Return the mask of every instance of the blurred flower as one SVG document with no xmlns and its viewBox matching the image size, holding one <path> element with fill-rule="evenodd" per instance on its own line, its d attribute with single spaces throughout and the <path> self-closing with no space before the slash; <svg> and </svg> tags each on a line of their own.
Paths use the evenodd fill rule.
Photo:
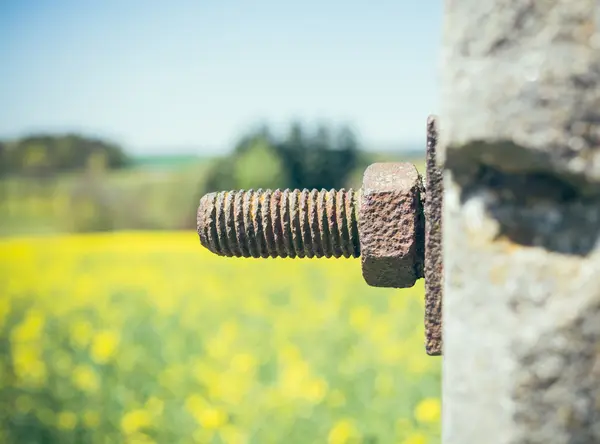
<svg viewBox="0 0 600 444">
<path fill-rule="evenodd" d="M 90 366 L 84 365 L 80 365 L 75 368 L 72 375 L 73 381 L 75 386 L 81 390 L 87 392 L 94 392 L 98 390 L 99 386 L 99 381 L 97 376 L 94 370 Z"/>
<path fill-rule="evenodd" d="M 2 297 L 4 298 L 0 298 L 0 328 L 3 327 L 5 320 L 10 312 L 11 308 L 11 304 L 9 299 L 7 298 L 9 297 Z"/>
<path fill-rule="evenodd" d="M 45 317 L 43 313 L 35 309 L 27 312 L 26 316 L 21 323 L 14 328 L 11 336 L 12 342 L 23 342 L 34 341 L 40 338 L 45 321 Z"/>
<path fill-rule="evenodd" d="M 326 381 L 321 378 L 315 378 L 308 381 L 304 389 L 306 399 L 311 402 L 316 404 L 322 401 L 327 391 L 328 387 Z"/>
<path fill-rule="evenodd" d="M 185 407 L 189 413 L 193 414 L 201 409 L 205 408 L 209 404 L 201 395 L 197 394 L 192 394 L 187 397 L 185 401 Z"/>
<path fill-rule="evenodd" d="M 441 407 L 435 395 L 419 403 L 425 384 L 439 376 L 440 361 L 422 354 L 422 281 L 398 297 L 397 290 L 372 289 L 362 282 L 359 261 L 328 261 L 317 264 L 310 261 L 242 261 L 234 267 L 198 248 L 196 232 L 94 234 L 0 240 L 0 341 L 8 342 L 8 352 L 0 356 L 0 376 L 8 402 L 0 403 L 0 417 L 18 414 L 35 416 L 32 421 L 11 421 L 0 432 L 0 443 L 9 442 L 7 436 L 52 433 L 65 443 L 104 444 L 104 438 L 125 443 L 186 442 L 234 444 L 280 442 L 291 444 L 319 442 L 358 444 L 361 438 L 360 427 L 364 423 L 375 440 L 414 444 L 436 442 Z M 338 415 L 352 415 L 353 419 L 338 419 Z M 407 416 L 397 420 L 397 413 Z"/>
<path fill-rule="evenodd" d="M 41 353 L 42 351 L 37 344 L 22 343 L 14 343 L 12 349 L 14 373 L 20 383 L 33 386 L 42 386 L 46 380 L 47 370 L 45 364 L 42 360 Z"/>
<path fill-rule="evenodd" d="M 186 409 L 196 421 L 199 424 L 205 429 L 212 430 L 224 425 L 227 419 L 226 414 L 220 410 L 213 408 L 205 398 L 198 394 L 194 394 L 187 397 L 185 403 Z"/>
<path fill-rule="evenodd" d="M 403 442 L 403 444 L 427 444 L 427 436 L 420 432 L 414 432 L 406 438 Z"/>
<path fill-rule="evenodd" d="M 439 398 L 425 398 L 419 402 L 415 409 L 415 417 L 419 422 L 426 423 L 435 423 L 440 421 L 441 413 L 441 404 Z"/>
<path fill-rule="evenodd" d="M 360 332 L 366 330 L 370 325 L 372 314 L 371 309 L 367 306 L 360 306 L 353 309 L 350 314 L 350 325 L 355 329 Z"/>
<path fill-rule="evenodd" d="M 71 430 L 75 428 L 77 424 L 77 418 L 76 414 L 70 411 L 63 411 L 58 414 L 57 419 L 57 424 L 58 428 L 66 430 Z"/>
<path fill-rule="evenodd" d="M 71 339 L 75 345 L 82 348 L 87 346 L 92 338 L 93 332 L 93 328 L 90 322 L 86 320 L 78 319 L 70 325 L 70 333 Z"/>
<path fill-rule="evenodd" d="M 101 331 L 94 335 L 91 350 L 91 356 L 94 361 L 100 364 L 104 364 L 108 362 L 115 352 L 119 342 L 119 336 L 118 332 L 112 331 Z"/>
<path fill-rule="evenodd" d="M 252 354 L 248 353 L 239 353 L 234 355 L 231 361 L 231 366 L 232 370 L 238 373 L 245 373 L 251 375 L 253 374 L 256 368 L 257 364 L 257 359 Z"/>
<path fill-rule="evenodd" d="M 144 409 L 138 409 L 126 413 L 123 417 L 121 421 L 121 427 L 123 431 L 126 435 L 130 435 L 142 429 L 149 427 L 152 423 L 152 418 L 151 414 Z"/>
<path fill-rule="evenodd" d="M 335 423 L 328 435 L 328 444 L 344 444 L 348 443 L 357 438 L 358 435 L 358 431 L 353 421 L 349 419 L 342 419 Z"/>
<path fill-rule="evenodd" d="M 206 429 L 213 430 L 218 429 L 224 425 L 227 421 L 227 414 L 222 410 L 217 408 L 211 407 L 206 407 L 208 408 L 201 409 L 195 413 L 195 417 L 199 424 Z"/>
<path fill-rule="evenodd" d="M 188 397 L 185 402 L 185 406 L 188 411 L 204 429 L 213 430 L 222 427 L 227 421 L 227 414 L 222 410 L 212 406 L 200 395 L 195 394 Z"/>
</svg>

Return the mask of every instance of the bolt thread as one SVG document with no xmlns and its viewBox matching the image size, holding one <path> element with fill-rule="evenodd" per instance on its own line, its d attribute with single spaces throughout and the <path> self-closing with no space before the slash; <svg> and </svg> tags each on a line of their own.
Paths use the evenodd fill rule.
<svg viewBox="0 0 600 444">
<path fill-rule="evenodd" d="M 232 257 L 288 257 L 292 258 L 315 257 L 358 257 L 360 253 L 358 230 L 358 192 L 350 190 L 266 190 L 259 189 L 211 193 L 204 196 L 200 201 L 197 217 L 197 228 L 202 245 L 217 255 Z"/>
</svg>

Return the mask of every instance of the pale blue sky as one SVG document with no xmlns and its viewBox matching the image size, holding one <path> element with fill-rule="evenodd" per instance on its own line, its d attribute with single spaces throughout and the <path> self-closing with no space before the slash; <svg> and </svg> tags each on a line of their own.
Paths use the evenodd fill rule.
<svg viewBox="0 0 600 444">
<path fill-rule="evenodd" d="M 373 1 L 306 0 L 293 2 L 277 0 L 166 0 L 158 2 L 147 0 L 0 0 L 0 137 L 12 137 L 39 130 L 50 131 L 78 130 L 109 137 L 137 153 L 164 152 L 170 150 L 214 151 L 227 149 L 246 128 L 263 121 L 282 126 L 295 118 L 311 123 L 318 119 L 352 123 L 364 143 L 378 147 L 401 143 L 423 143 L 426 116 L 437 111 L 438 48 L 441 35 L 442 0 L 395 0 Z"/>
</svg>

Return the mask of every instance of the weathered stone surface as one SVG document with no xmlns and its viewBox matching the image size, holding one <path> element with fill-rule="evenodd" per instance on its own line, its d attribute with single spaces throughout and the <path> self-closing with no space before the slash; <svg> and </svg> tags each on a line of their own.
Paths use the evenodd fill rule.
<svg viewBox="0 0 600 444">
<path fill-rule="evenodd" d="M 600 219 L 600 202 L 526 203 L 501 198 L 504 190 L 486 186 L 474 187 L 465 192 L 448 174 L 445 182 L 444 244 L 444 262 L 446 281 L 444 291 L 443 324 L 444 346 L 443 432 L 445 444 L 472 442 L 501 443 L 585 443 L 600 442 L 600 384 L 600 255 L 597 246 L 597 229 Z M 523 221 L 522 226 L 539 227 L 538 234 L 530 232 L 529 245 L 507 233 L 503 218 L 494 216 L 496 211 L 502 211 Z M 548 245 L 544 230 L 553 231 L 553 244 Z"/>
<path fill-rule="evenodd" d="M 600 50 L 598 32 L 599 0 L 527 0 L 495 1 L 467 0 L 446 2 L 447 13 L 444 38 L 443 108 L 440 117 L 444 167 L 444 318 L 443 444 L 485 443 L 490 444 L 544 443 L 579 444 L 600 442 L 600 246 Z"/>
<path fill-rule="evenodd" d="M 363 277 L 369 286 L 403 288 L 413 286 L 416 280 L 423 277 L 424 235 L 424 222 L 421 195 L 423 188 L 422 179 L 415 167 L 409 163 L 375 163 L 365 170 L 360 202 L 359 217 L 360 246 Z"/>
<path fill-rule="evenodd" d="M 469 0 L 453 1 L 447 0 L 444 29 L 442 100 L 442 145 L 448 151 L 461 150 L 461 156 L 443 155 L 451 163 L 478 163 L 514 173 L 535 171 L 560 175 L 586 192 L 595 192 L 600 176 L 600 43 L 598 0 L 513 0 L 495 1 Z"/>
</svg>

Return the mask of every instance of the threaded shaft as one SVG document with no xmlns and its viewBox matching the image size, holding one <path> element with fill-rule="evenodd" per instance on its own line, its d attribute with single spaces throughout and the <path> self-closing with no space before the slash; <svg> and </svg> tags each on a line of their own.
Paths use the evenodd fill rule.
<svg viewBox="0 0 600 444">
<path fill-rule="evenodd" d="M 347 190 L 266 190 L 259 189 L 211 193 L 204 196 L 200 201 L 197 216 L 197 227 L 201 244 L 212 252 L 222 256 L 235 257 L 293 257 L 357 257 L 361 254 L 358 233 L 358 193 L 351 189 Z"/>
</svg>

